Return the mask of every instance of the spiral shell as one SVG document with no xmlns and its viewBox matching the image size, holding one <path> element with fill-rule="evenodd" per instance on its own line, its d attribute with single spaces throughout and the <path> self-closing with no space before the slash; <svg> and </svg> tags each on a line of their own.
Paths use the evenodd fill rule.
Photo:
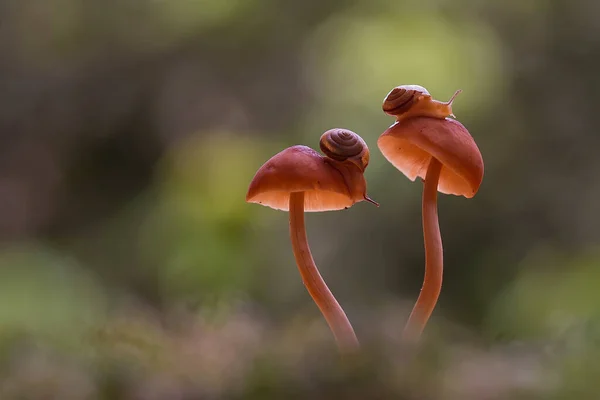
<svg viewBox="0 0 600 400">
<path fill-rule="evenodd" d="M 347 160 L 355 164 L 363 171 L 368 166 L 370 155 L 368 147 L 365 141 L 358 135 L 350 130 L 336 128 L 327 131 L 321 136 L 320 143 L 320 149 L 326 156 L 334 160 L 342 162 Z"/>
<path fill-rule="evenodd" d="M 421 99 L 431 99 L 431 95 L 429 93 L 424 87 L 417 85 L 404 85 L 396 87 L 390 91 L 384 100 L 382 108 L 385 113 L 394 116 L 398 116 L 407 112 L 415 103 Z"/>
</svg>

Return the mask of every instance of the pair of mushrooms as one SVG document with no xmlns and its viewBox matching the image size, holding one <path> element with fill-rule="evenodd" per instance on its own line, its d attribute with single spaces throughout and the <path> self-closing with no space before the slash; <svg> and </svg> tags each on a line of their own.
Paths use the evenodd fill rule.
<svg viewBox="0 0 600 400">
<path fill-rule="evenodd" d="M 435 307 L 441 290 L 443 271 L 443 251 L 437 211 L 437 192 L 472 197 L 476 194 L 483 179 L 484 166 L 480 151 L 466 128 L 452 117 L 452 103 L 460 90 L 447 102 L 435 101 L 424 87 L 414 85 L 395 87 L 386 97 L 382 108 L 385 113 L 397 119 L 379 138 L 377 144 L 384 157 L 413 182 L 418 177 L 424 180 L 422 203 L 422 216 L 425 251 L 425 274 L 422 289 L 404 330 L 403 337 L 408 340 L 417 339 L 421 334 Z M 369 150 L 363 139 L 353 132 L 343 129 L 332 129 L 321 135 L 320 148 L 325 157 L 308 147 L 299 145 L 288 148 L 269 159 L 256 173 L 247 192 L 246 201 L 289 212 L 291 241 L 297 265 L 305 286 L 326 320 L 340 349 L 344 351 L 357 349 L 359 344 L 352 326 L 343 310 L 325 283 L 316 266 L 308 245 L 305 228 L 304 213 L 345 209 L 360 201 L 366 201 L 380 206 L 367 196 L 364 172 L 369 162 Z"/>
</svg>

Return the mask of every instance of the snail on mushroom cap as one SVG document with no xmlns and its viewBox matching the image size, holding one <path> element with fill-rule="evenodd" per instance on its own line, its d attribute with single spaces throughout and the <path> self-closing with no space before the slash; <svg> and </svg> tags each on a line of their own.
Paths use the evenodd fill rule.
<svg viewBox="0 0 600 400">
<path fill-rule="evenodd" d="M 405 339 L 416 339 L 420 336 L 432 313 L 441 291 L 443 268 L 443 251 L 437 211 L 437 192 L 464 196 L 470 198 L 476 194 L 482 182 L 484 171 L 483 159 L 479 150 L 468 130 L 459 122 L 447 117 L 454 117 L 452 110 L 452 103 L 461 90 L 456 91 L 448 102 L 441 102 L 434 100 L 425 88 L 415 85 L 396 86 L 386 97 L 382 107 L 384 112 L 395 117 L 397 121 L 383 133 L 378 140 L 378 146 L 384 157 L 412 181 L 419 177 L 424 180 L 422 203 L 422 210 L 425 253 L 425 275 L 422 289 L 407 323 L 404 335 Z"/>
<path fill-rule="evenodd" d="M 452 110 L 452 104 L 454 99 L 463 91 L 459 89 L 454 94 L 447 102 L 441 102 L 433 99 L 429 93 L 424 87 L 417 85 L 404 85 L 396 87 L 389 92 L 385 99 L 382 107 L 384 112 L 389 115 L 396 117 L 398 121 L 411 117 L 418 117 L 416 116 L 439 118 L 454 117 Z"/>
<path fill-rule="evenodd" d="M 331 329 L 340 349 L 344 351 L 357 349 L 359 344 L 353 329 L 343 310 L 327 286 L 316 267 L 308 245 L 305 228 L 304 211 L 313 212 L 336 210 L 347 208 L 360 201 L 367 201 L 379 206 L 366 195 L 366 183 L 363 174 L 369 162 L 369 150 L 363 139 L 353 132 L 343 129 L 331 129 L 321 136 L 320 147 L 325 157 L 308 147 L 299 145 L 288 148 L 269 159 L 257 172 L 251 183 L 246 196 L 246 202 L 261 204 L 278 210 L 289 211 L 291 241 L 297 265 L 307 290 L 321 311 Z"/>
</svg>

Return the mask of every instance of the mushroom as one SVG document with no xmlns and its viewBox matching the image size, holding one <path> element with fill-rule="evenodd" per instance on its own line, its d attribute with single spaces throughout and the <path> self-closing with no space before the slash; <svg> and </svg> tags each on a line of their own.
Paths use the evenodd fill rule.
<svg viewBox="0 0 600 400">
<path fill-rule="evenodd" d="M 453 115 L 450 107 L 428 116 L 405 115 L 410 106 L 394 117 L 398 120 L 379 137 L 377 144 L 384 157 L 413 182 L 418 177 L 424 180 L 422 200 L 422 217 L 425 252 L 425 274 L 422 289 L 404 330 L 404 338 L 408 340 L 418 339 L 425 327 L 434 309 L 441 291 L 443 275 L 443 250 L 437 210 L 437 192 L 471 198 L 477 193 L 483 179 L 484 167 L 482 156 L 474 140 L 466 128 L 460 122 L 446 117 Z M 420 96 L 418 91 L 412 95 L 421 109 L 425 109 L 422 102 L 433 101 L 427 92 Z M 403 88 L 415 91 L 420 86 L 407 86 L 394 89 L 390 94 L 398 98 L 398 92 L 402 92 Z M 390 107 L 383 110 L 390 115 Z M 383 105 L 390 103 L 387 97 Z M 446 104 L 450 104 L 456 95 Z"/>
<path fill-rule="evenodd" d="M 296 262 L 304 284 L 312 298 L 321 311 L 333 334 L 340 350 L 347 351 L 358 349 L 359 344 L 354 331 L 345 313 L 327 286 L 316 266 L 307 241 L 304 216 L 304 212 L 316 212 L 345 209 L 360 201 L 367 201 L 379 205 L 366 195 L 366 184 L 363 173 L 369 162 L 369 150 L 363 139 L 353 132 L 343 129 L 332 129 L 321 135 L 320 146 L 325 156 L 321 155 L 309 147 L 298 145 L 285 149 L 271 158 L 258 170 L 250 184 L 246 197 L 247 202 L 256 203 L 276 209 L 289 212 L 291 241 Z"/>
</svg>

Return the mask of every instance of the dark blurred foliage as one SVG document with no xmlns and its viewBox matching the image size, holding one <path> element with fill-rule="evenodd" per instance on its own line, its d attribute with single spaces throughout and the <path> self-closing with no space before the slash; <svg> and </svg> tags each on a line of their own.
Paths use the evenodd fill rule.
<svg viewBox="0 0 600 400">
<path fill-rule="evenodd" d="M 595 125 L 600 104 L 600 3 L 587 0 L 461 1 L 433 0 L 410 3 L 376 1 L 173 0 L 0 0 L 0 398 L 80 399 L 313 398 L 478 399 L 597 398 L 600 262 L 599 235 L 600 137 Z M 424 262 L 420 215 L 421 182 L 411 182 L 382 158 L 375 141 L 392 120 L 381 111 L 381 101 L 392 86 L 420 83 L 441 101 L 462 87 L 453 109 L 480 146 L 486 168 L 482 189 L 473 199 L 440 195 L 439 211 L 445 254 L 445 280 L 440 302 L 419 349 L 403 349 L 398 338 L 422 280 Z M 300 143 L 316 148 L 322 131 L 340 126 L 359 133 L 371 147 L 371 163 L 366 172 L 370 195 L 382 204 L 379 210 L 363 202 L 343 212 L 307 214 L 308 235 L 317 264 L 351 320 L 366 350 L 358 359 L 340 360 L 326 325 L 301 284 L 289 244 L 287 214 L 244 202 L 246 188 L 259 165 L 283 148 Z"/>
</svg>

